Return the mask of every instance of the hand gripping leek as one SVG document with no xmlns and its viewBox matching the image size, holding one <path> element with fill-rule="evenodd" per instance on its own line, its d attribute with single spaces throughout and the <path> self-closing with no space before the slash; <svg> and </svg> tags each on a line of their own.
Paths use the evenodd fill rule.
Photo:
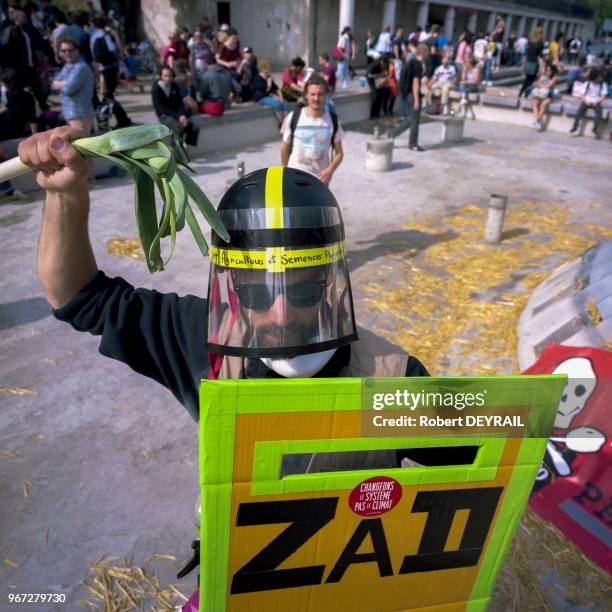
<svg viewBox="0 0 612 612">
<path fill-rule="evenodd" d="M 102 157 L 122 167 L 135 181 L 135 210 L 140 240 L 150 272 L 161 271 L 167 264 L 173 252 L 176 238 L 176 232 L 182 230 L 186 221 L 203 256 L 208 255 L 208 247 L 189 200 L 194 203 L 214 231 L 225 240 L 229 242 L 229 236 L 213 205 L 197 184 L 184 172 L 177 167 L 181 165 L 190 170 L 187 155 L 181 142 L 171 130 L 163 124 L 137 126 L 119 129 L 99 136 L 80 139 L 70 142 L 84 157 Z M 6 180 L 33 170 L 17 157 L 0 164 L 0 180 Z M 170 255 L 163 261 L 161 251 L 161 239 L 167 236 L 171 238 Z M 156 187 L 161 196 L 163 206 L 158 220 L 155 193 Z M 172 137 L 174 144 L 173 150 L 163 141 Z"/>
</svg>

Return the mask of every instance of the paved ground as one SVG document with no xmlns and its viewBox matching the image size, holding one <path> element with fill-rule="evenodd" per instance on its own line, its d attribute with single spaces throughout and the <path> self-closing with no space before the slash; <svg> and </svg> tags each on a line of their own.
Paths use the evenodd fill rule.
<svg viewBox="0 0 612 612">
<path fill-rule="evenodd" d="M 21 593 L 62 589 L 71 603 L 56 609 L 77 609 L 76 598 L 85 594 L 78 583 L 87 577 L 87 565 L 105 553 L 121 556 L 132 555 L 136 565 L 158 552 L 185 559 L 193 535 L 194 499 L 197 493 L 197 429 L 184 409 L 160 386 L 97 354 L 98 339 L 76 332 L 52 318 L 36 278 L 35 259 L 41 202 L 0 204 L 0 346 L 0 491 L 0 609 L 6 609 L 6 588 L 12 585 Z M 609 144 L 493 124 L 467 123 L 465 142 L 451 146 L 438 144 L 440 126 L 434 123 L 422 127 L 422 144 L 428 149 L 425 154 L 408 151 L 406 133 L 397 139 L 392 173 L 377 175 L 364 171 L 366 135 L 354 132 L 346 133 L 346 159 L 332 182 L 345 218 L 359 321 L 391 334 L 401 317 L 403 304 L 393 310 L 374 307 L 367 283 L 377 277 L 381 293 L 411 283 L 400 265 L 416 261 L 462 232 L 439 225 L 441 218 L 453 224 L 467 205 L 475 205 L 466 213 L 477 227 L 484 216 L 477 213 L 492 192 L 508 194 L 511 203 L 541 205 L 537 218 L 553 227 L 559 214 L 559 231 L 568 232 L 575 225 L 577 241 L 611 234 Z M 91 236 L 100 267 L 110 274 L 121 275 L 137 285 L 181 293 L 205 294 L 208 269 L 187 232 L 181 233 L 174 257 L 165 273 L 149 276 L 143 262 L 108 254 L 105 244 L 110 237 L 135 238 L 131 185 L 123 178 L 100 183 L 92 192 Z M 278 145 L 271 144 L 211 157 L 194 164 L 206 192 L 217 203 L 240 158 L 249 170 L 278 163 Z M 571 241 L 543 258 L 542 266 L 551 269 L 573 250 Z M 456 359 L 432 369 L 437 373 L 459 371 Z M 507 360 L 498 366 L 500 373 L 512 372 L 512 362 Z M 521 280 L 513 279 L 508 287 L 516 289 Z M 536 234 L 542 228 L 530 227 L 526 230 Z M 522 230 L 507 237 L 520 239 Z M 529 213 L 520 218 L 529 226 Z"/>
</svg>

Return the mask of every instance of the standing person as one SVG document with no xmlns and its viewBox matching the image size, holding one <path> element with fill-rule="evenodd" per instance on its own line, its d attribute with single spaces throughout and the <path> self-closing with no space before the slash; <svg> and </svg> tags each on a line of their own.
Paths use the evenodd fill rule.
<svg viewBox="0 0 612 612">
<path fill-rule="evenodd" d="M 262 59 L 258 64 L 258 71 L 251 84 L 251 88 L 253 100 L 258 103 L 272 108 L 278 122 L 278 127 L 280 128 L 289 110 L 289 106 L 282 96 L 270 72 L 268 60 Z"/>
<path fill-rule="evenodd" d="M 374 61 L 369 67 L 367 75 L 368 81 L 371 85 L 371 98 L 370 119 L 376 119 L 380 117 L 381 111 L 385 111 L 387 107 L 389 95 L 388 67 L 388 63 L 385 56 L 380 56 L 377 51 Z"/>
<path fill-rule="evenodd" d="M 540 60 L 544 47 L 544 38 L 542 28 L 538 26 L 533 31 L 526 48 L 525 57 L 525 61 L 523 67 L 525 78 L 519 92 L 519 98 L 523 95 L 528 96 L 537 77 L 540 67 Z"/>
<path fill-rule="evenodd" d="M 579 37 L 575 37 L 569 42 L 568 49 L 569 60 L 571 64 L 576 64 L 581 51 L 582 43 Z"/>
<path fill-rule="evenodd" d="M 499 18 L 496 23 L 495 27 L 492 33 L 490 38 L 495 45 L 494 51 L 493 62 L 493 67 L 494 71 L 499 70 L 501 59 L 503 47 L 503 39 L 505 28 L 505 23 L 503 19 Z"/>
<path fill-rule="evenodd" d="M 353 56 L 353 52 L 351 38 L 351 28 L 347 26 L 343 28 L 343 29 L 338 40 L 337 47 L 342 52 L 342 58 L 338 57 L 337 79 L 340 83 L 341 89 L 347 89 L 349 84 L 349 64 Z"/>
<path fill-rule="evenodd" d="M 494 34 L 493 32 L 488 36 L 488 40 L 486 52 L 486 57 L 484 69 L 484 84 L 489 86 L 492 85 L 492 80 L 494 65 L 497 53 L 497 43 L 493 40 Z"/>
<path fill-rule="evenodd" d="M 371 30 L 367 30 L 366 36 L 364 44 L 364 52 L 368 66 L 374 61 L 373 57 L 372 57 L 375 52 L 374 46 L 376 41 L 376 38 Z"/>
<path fill-rule="evenodd" d="M 375 47 L 376 51 L 382 55 L 387 55 L 391 54 L 392 50 L 392 43 L 391 26 L 387 25 L 383 29 L 379 35 Z"/>
<path fill-rule="evenodd" d="M 63 67 L 52 83 L 52 89 L 59 91 L 63 114 L 68 125 L 72 128 L 79 129 L 88 135 L 91 131 L 95 114 L 93 100 L 95 85 L 94 76 L 89 66 L 81 56 L 78 44 L 74 39 L 61 36 L 58 40 L 58 51 L 65 63 Z"/>
<path fill-rule="evenodd" d="M 328 54 L 326 53 L 321 53 L 318 57 L 318 62 L 321 69 L 321 73 L 327 84 L 326 110 L 335 112 L 335 105 L 333 100 L 333 96 L 335 92 L 336 84 L 336 70 L 332 63 Z"/>
<path fill-rule="evenodd" d="M 36 114 L 35 100 L 30 92 L 16 87 L 15 72 L 12 68 L 5 68 L 0 71 L 1 100 L 0 105 L 0 140 L 4 140 L 16 138 L 22 138 L 32 133 L 31 126 L 35 122 Z M 3 181 L 0 185 L 0 191 L 6 196 L 1 186 L 7 186 Z M 6 157 L 2 155 L 2 162 Z"/>
<path fill-rule="evenodd" d="M 544 72 L 536 82 L 531 94 L 532 110 L 534 118 L 533 124 L 539 131 L 543 131 L 545 128 L 543 121 L 544 116 L 552 100 L 554 92 L 553 89 L 557 80 L 557 70 L 555 64 L 548 63 L 545 68 Z"/>
<path fill-rule="evenodd" d="M 549 46 L 549 59 L 558 71 L 561 67 L 561 60 L 563 52 L 563 32 L 558 32 L 554 39 Z"/>
<path fill-rule="evenodd" d="M 0 38 L 0 65 L 4 68 L 12 68 L 15 72 L 16 89 L 30 87 L 43 112 L 48 110 L 49 106 L 46 99 L 46 94 L 41 86 L 41 80 L 38 73 L 39 67 L 39 61 L 37 52 L 46 53 L 48 49 L 44 40 L 40 34 L 31 24 L 28 20 L 25 12 L 20 6 L 16 5 L 10 7 L 8 12 L 9 18 Z"/>
<path fill-rule="evenodd" d="M 522 65 L 524 60 L 528 43 L 528 39 L 524 33 L 517 39 L 515 46 L 515 53 L 516 51 L 515 60 L 515 65 Z"/>
<path fill-rule="evenodd" d="M 400 90 L 402 95 L 406 97 L 408 105 L 410 109 L 410 125 L 409 146 L 410 150 L 421 152 L 425 150 L 418 145 L 419 124 L 421 108 L 421 80 L 424 74 L 424 65 L 427 59 L 428 50 L 426 45 L 422 44 L 416 45 L 412 41 L 410 45 L 416 56 L 409 61 L 402 71 L 400 83 Z"/>
<path fill-rule="evenodd" d="M 174 80 L 174 73 L 171 67 L 165 66 L 161 68 L 159 80 L 154 83 L 151 92 L 153 105 L 157 116 L 160 121 L 180 136 L 187 144 L 195 146 L 198 140 L 199 129 L 192 124 L 189 119 L 189 112 L 185 106 L 181 92 L 177 84 Z"/>
<path fill-rule="evenodd" d="M 118 82 L 119 60 L 118 56 L 119 50 L 113 37 L 110 33 L 106 31 L 107 21 L 104 17 L 98 17 L 93 20 L 93 29 L 90 42 L 92 56 L 98 71 L 102 76 L 104 83 L 104 98 L 114 99 L 114 95 Z"/>
<path fill-rule="evenodd" d="M 473 54 L 471 45 L 472 41 L 472 35 L 468 32 L 464 32 L 460 37 L 455 59 L 457 70 L 459 74 L 463 73 L 465 66 L 468 66 Z"/>
<path fill-rule="evenodd" d="M 395 101 L 399 94 L 399 85 L 396 70 L 396 60 L 392 57 L 387 58 L 387 63 L 389 94 L 388 100 L 385 108 L 384 106 L 385 115 L 393 115 Z"/>
<path fill-rule="evenodd" d="M 306 83 L 304 93 L 307 106 L 297 108 L 287 116 L 282 126 L 281 165 L 309 172 L 326 185 L 329 185 L 333 175 L 342 161 L 343 157 L 342 139 L 343 131 L 336 116 L 331 114 L 325 110 L 325 101 L 327 85 L 321 75 L 313 74 Z M 333 150 L 333 158 L 329 155 Z"/>
<path fill-rule="evenodd" d="M 484 33 L 480 32 L 476 36 L 476 38 L 473 44 L 473 56 L 476 60 L 480 68 L 484 69 L 485 64 L 487 57 L 487 52 L 488 42 L 487 37 Z"/>
<path fill-rule="evenodd" d="M 599 127 L 602 121 L 602 103 L 608 95 L 608 85 L 605 80 L 605 76 L 603 70 L 595 68 L 591 70 L 589 77 L 586 83 L 585 92 L 582 97 L 580 106 L 575 117 L 574 123 L 570 133 L 576 136 L 581 135 L 578 131 L 580 122 L 589 109 L 593 109 L 595 116 L 595 121 L 593 127 L 593 132 L 599 140 L 602 137 L 599 131 Z"/>
<path fill-rule="evenodd" d="M 396 29 L 395 35 L 392 40 L 392 55 L 394 59 L 399 59 L 403 58 L 405 50 L 405 31 L 404 27 L 400 25 Z"/>
</svg>

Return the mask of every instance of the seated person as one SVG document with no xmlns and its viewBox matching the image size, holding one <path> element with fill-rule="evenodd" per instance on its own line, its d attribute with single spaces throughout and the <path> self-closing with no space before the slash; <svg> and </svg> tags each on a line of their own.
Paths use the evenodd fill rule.
<svg viewBox="0 0 612 612">
<path fill-rule="evenodd" d="M 304 83 L 304 78 L 303 71 L 306 63 L 300 57 L 296 57 L 291 62 L 290 66 L 285 69 L 282 73 L 281 91 L 285 100 L 289 102 L 293 102 L 298 100 L 302 96 Z"/>
<path fill-rule="evenodd" d="M 0 72 L 0 83 L 2 87 L 2 100 L 0 104 L 0 140 L 4 140 L 26 136 L 30 134 L 29 124 L 35 121 L 35 102 L 32 94 L 22 89 L 15 86 L 15 71 L 10 68 L 6 68 Z"/>
<path fill-rule="evenodd" d="M 442 62 L 434 71 L 432 79 L 429 84 L 428 97 L 427 101 L 430 105 L 432 96 L 441 97 L 442 111 L 445 115 L 449 113 L 449 93 L 453 87 L 456 79 L 457 73 L 455 66 L 450 61 L 448 51 L 442 55 Z"/>
<path fill-rule="evenodd" d="M 460 108 L 465 108 L 467 105 L 467 95 L 478 90 L 481 77 L 481 72 L 476 58 L 471 57 L 464 66 L 462 78 L 459 82 L 459 90 L 461 93 Z"/>
<path fill-rule="evenodd" d="M 172 69 L 167 66 L 163 66 L 160 72 L 160 79 L 152 86 L 152 101 L 157 116 L 161 123 L 165 125 L 177 133 L 187 144 L 195 146 L 197 144 L 199 129 L 192 124 L 189 119 L 189 112 L 184 103 L 182 94 L 178 85 L 174 80 L 174 73 Z"/>
<path fill-rule="evenodd" d="M 581 80 L 585 77 L 587 72 L 586 67 L 586 56 L 581 56 L 579 60 L 577 65 L 572 67 L 569 72 L 568 79 L 568 85 L 566 93 L 573 95 L 573 89 L 574 83 Z"/>
<path fill-rule="evenodd" d="M 188 61 L 181 59 L 177 59 L 173 68 L 175 75 L 175 81 L 178 86 L 185 105 L 190 112 L 190 114 L 198 114 L 198 104 L 196 100 L 197 93 L 189 68 Z"/>
<path fill-rule="evenodd" d="M 233 76 L 231 72 L 219 64 L 216 63 L 211 65 L 202 78 L 200 82 L 199 97 L 200 102 L 205 104 L 209 102 L 218 102 L 222 103 L 224 109 L 229 108 L 232 100 L 241 93 L 241 86 Z"/>
<path fill-rule="evenodd" d="M 595 116 L 595 121 L 593 127 L 593 132 L 598 139 L 601 138 L 599 127 L 602 121 L 602 111 L 601 104 L 608 94 L 608 85 L 605 80 L 604 72 L 600 69 L 594 67 L 590 72 L 584 88 L 584 94 L 581 98 L 581 103 L 576 115 L 573 126 L 569 132 L 577 136 L 581 134 L 578 131 L 580 122 L 589 109 L 593 109 Z"/>
<path fill-rule="evenodd" d="M 252 99 L 259 104 L 271 107 L 276 117 L 280 127 L 283 122 L 285 117 L 289 110 L 289 105 L 284 100 L 282 95 L 273 79 L 269 69 L 269 64 L 268 60 L 262 59 L 259 63 L 258 72 L 253 79 L 251 86 Z"/>
<path fill-rule="evenodd" d="M 534 118 L 534 124 L 540 132 L 545 129 L 543 121 L 544 116 L 552 100 L 554 93 L 554 87 L 557 81 L 557 68 L 551 63 L 547 63 L 545 67 L 544 72 L 537 80 L 531 94 L 532 110 Z"/>
<path fill-rule="evenodd" d="M 242 88 L 241 91 L 241 100 L 244 102 L 250 101 L 252 98 L 251 86 L 253 79 L 257 73 L 257 59 L 255 56 L 251 47 L 245 47 L 243 50 L 243 59 L 238 63 L 237 72 L 238 80 Z"/>
</svg>

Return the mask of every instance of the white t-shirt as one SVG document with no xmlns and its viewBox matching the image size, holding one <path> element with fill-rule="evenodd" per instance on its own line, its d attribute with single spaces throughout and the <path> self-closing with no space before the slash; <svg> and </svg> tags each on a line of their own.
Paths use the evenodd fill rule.
<svg viewBox="0 0 612 612">
<path fill-rule="evenodd" d="M 435 69 L 433 75 L 436 80 L 442 84 L 453 83 L 455 79 L 456 75 L 456 69 L 454 65 L 450 64 L 448 66 L 440 65 Z"/>
<path fill-rule="evenodd" d="M 597 83 L 589 81 L 586 86 L 585 97 L 585 101 L 591 103 L 598 99 L 607 95 L 607 91 L 608 87 L 605 82 Z"/>
<path fill-rule="evenodd" d="M 288 166 L 316 175 L 331 164 L 331 140 L 333 133 L 333 122 L 327 110 L 322 117 L 313 118 L 308 116 L 307 109 L 303 108 L 294 133 L 292 150 L 289 159 Z M 283 142 L 289 143 L 291 139 L 291 123 L 293 111 L 285 119 L 281 128 Z M 339 121 L 338 128 L 333 142 L 339 142 L 344 135 Z"/>
<path fill-rule="evenodd" d="M 343 50 L 345 60 L 350 60 L 351 56 L 351 42 L 349 34 L 344 34 L 339 37 L 337 46 Z"/>
<path fill-rule="evenodd" d="M 474 43 L 473 54 L 475 58 L 479 61 L 485 59 L 486 55 L 488 42 L 483 38 L 479 38 Z"/>
</svg>

